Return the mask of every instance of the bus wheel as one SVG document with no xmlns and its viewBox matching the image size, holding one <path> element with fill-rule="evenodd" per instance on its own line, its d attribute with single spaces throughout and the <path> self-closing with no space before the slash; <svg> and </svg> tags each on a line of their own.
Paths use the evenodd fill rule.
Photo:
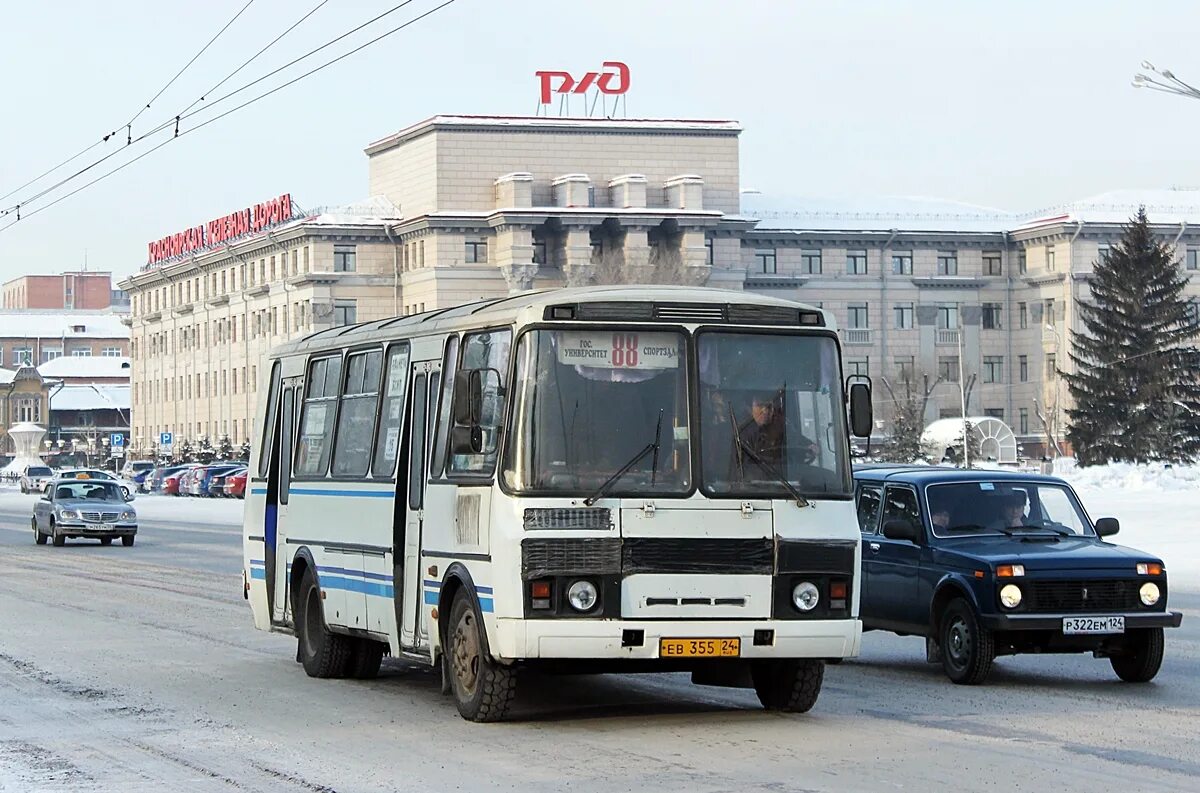
<svg viewBox="0 0 1200 793">
<path fill-rule="evenodd" d="M 824 663 L 818 659 L 780 659 L 755 662 L 751 671 L 755 690 L 764 709 L 798 713 L 804 713 L 811 709 L 817 701 L 823 681 Z"/>
<path fill-rule="evenodd" d="M 307 674 L 311 677 L 327 678 L 344 676 L 353 645 L 350 637 L 329 632 L 324 619 L 320 589 L 312 573 L 309 569 L 303 577 L 297 602 L 302 606 L 296 617 L 297 632 L 301 661 Z"/>
<path fill-rule="evenodd" d="M 347 676 L 356 679 L 372 679 L 377 677 L 380 668 L 385 646 L 380 642 L 369 639 L 362 638 L 357 640 L 348 661 L 347 670 Z"/>
<path fill-rule="evenodd" d="M 482 621 L 469 597 L 463 590 L 456 594 L 451 611 L 446 645 L 451 691 L 461 716 L 469 720 L 479 722 L 496 722 L 504 718 L 515 696 L 516 678 L 514 669 L 494 663 L 486 651 Z"/>
</svg>

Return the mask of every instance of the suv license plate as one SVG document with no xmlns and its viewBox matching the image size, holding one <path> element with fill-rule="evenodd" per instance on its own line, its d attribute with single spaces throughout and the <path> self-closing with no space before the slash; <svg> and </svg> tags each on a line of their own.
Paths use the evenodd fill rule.
<svg viewBox="0 0 1200 793">
<path fill-rule="evenodd" d="M 1120 634 L 1125 632 L 1124 616 L 1099 616 L 1097 617 L 1064 617 L 1062 631 L 1064 635 L 1103 634 Z"/>
<path fill-rule="evenodd" d="M 660 658 L 708 657 L 740 657 L 740 638 L 714 638 L 682 639 L 662 638 L 660 642 Z"/>
</svg>

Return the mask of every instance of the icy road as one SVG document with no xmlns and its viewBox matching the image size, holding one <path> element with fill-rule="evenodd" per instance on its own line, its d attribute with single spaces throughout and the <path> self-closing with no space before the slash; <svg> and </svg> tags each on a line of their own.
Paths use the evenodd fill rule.
<svg viewBox="0 0 1200 793">
<path fill-rule="evenodd" d="M 367 682 L 310 680 L 293 660 L 294 639 L 254 631 L 240 591 L 240 504 L 141 497 L 142 526 L 135 548 L 76 541 L 63 548 L 35 546 L 28 525 L 32 497 L 0 492 L 0 790 L 22 793 L 53 791 L 480 791 L 484 790 L 561 791 L 1042 790 L 1195 790 L 1200 764 L 1200 587 L 1195 576 L 1200 542 L 1191 537 L 1200 509 L 1200 490 L 1135 494 L 1157 505 L 1121 511 L 1134 494 L 1100 487 L 1083 494 L 1092 514 L 1125 517 L 1121 540 L 1155 552 L 1154 531 L 1131 524 L 1159 520 L 1173 586 L 1170 605 L 1185 612 L 1184 626 L 1168 635 L 1167 659 L 1156 682 L 1142 686 L 1119 683 L 1106 662 L 1083 656 L 1001 658 L 987 686 L 972 688 L 950 685 L 938 667 L 924 665 L 922 640 L 867 634 L 861 659 L 828 669 L 822 698 L 808 716 L 766 714 L 749 691 L 693 687 L 685 676 L 543 678 L 526 681 L 516 723 L 477 725 L 462 721 L 432 674 L 387 661 L 380 679 Z"/>
</svg>

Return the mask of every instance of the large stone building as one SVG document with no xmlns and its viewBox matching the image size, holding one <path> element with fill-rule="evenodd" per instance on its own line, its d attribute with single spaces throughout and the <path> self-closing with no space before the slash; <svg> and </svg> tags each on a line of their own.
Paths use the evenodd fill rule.
<svg viewBox="0 0 1200 793">
<path fill-rule="evenodd" d="M 8 309 L 47 309 L 101 311 L 109 309 L 128 310 L 128 296 L 123 290 L 113 289 L 111 272 L 75 271 L 54 275 L 25 275 L 2 284 L 3 308 Z"/>
<path fill-rule="evenodd" d="M 1200 195 L 1184 191 L 1110 194 L 1049 211 L 1019 214 L 942 201 L 894 199 L 854 203 L 769 197 L 740 189 L 737 122 L 706 121 L 436 116 L 367 146 L 370 200 L 335 210 L 292 213 L 252 231 L 257 216 L 196 228 L 150 247 L 154 261 L 121 285 L 132 294 L 134 446 L 148 448 L 164 430 L 181 439 L 228 435 L 237 443 L 251 436 L 259 364 L 272 344 L 333 325 L 424 311 L 525 289 L 621 280 L 667 280 L 765 292 L 821 305 L 836 315 L 850 371 L 898 384 L 904 377 L 933 384 L 927 419 L 960 414 L 959 365 L 970 384 L 968 413 L 998 416 L 1010 424 L 1030 454 L 1037 454 L 1046 435 L 1060 436 L 1067 394 L 1057 372 L 1070 367 L 1066 349 L 1093 262 L 1119 235 L 1120 225 L 1143 203 L 1163 239 L 1176 244 L 1189 272 L 1200 262 Z M 884 431 L 889 413 L 885 389 L 876 390 Z"/>
</svg>

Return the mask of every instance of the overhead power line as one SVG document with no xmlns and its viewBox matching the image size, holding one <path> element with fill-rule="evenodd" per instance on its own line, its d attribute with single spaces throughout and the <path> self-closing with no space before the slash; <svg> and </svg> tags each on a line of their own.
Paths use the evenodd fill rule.
<svg viewBox="0 0 1200 793">
<path fill-rule="evenodd" d="M 130 140 L 128 145 L 136 144 L 148 138 L 169 127 L 174 126 L 178 136 L 181 122 L 222 102 L 314 55 L 340 41 L 392 14 L 410 4 L 416 0 L 405 0 L 365 22 L 264 75 L 207 103 L 203 108 L 189 112 L 188 111 L 205 98 L 203 94 L 198 100 L 194 101 L 184 110 L 138 137 Z M 113 151 L 35 194 L 24 199 L 18 203 L 10 206 L 0 211 L 0 217 L 16 212 L 20 215 L 19 208 L 39 199 L 65 185 L 102 164 L 123 151 L 123 148 Z M 243 64 L 219 83 L 218 86 L 226 81 L 247 64 Z M 385 37 L 411 23 L 407 24 L 386 33 Z M 300 20 L 301 22 L 318 9 L 313 9 Z M 368 41 L 366 47 L 379 39 Z M 300 22 L 296 22 L 289 30 L 293 29 Z M 336 63 L 339 58 L 325 64 Z M 439 10 L 442 6 L 437 6 L 433 11 Z M 415 19 L 422 18 L 429 14 L 425 14 Z M 348 53 L 357 52 L 361 47 Z M 25 217 L 33 213 L 25 213 Z M 323 66 L 313 71 L 319 71 Z M 257 58 L 257 54 L 250 59 Z"/>
<path fill-rule="evenodd" d="M 0 234 L 15 225 L 24 217 L 29 217 L 48 209 L 128 167 L 179 138 L 203 128 L 310 76 L 402 30 L 452 4 L 457 0 L 445 0 L 442 3 L 347 52 L 320 65 L 311 70 L 196 125 L 178 132 L 146 151 L 48 203 L 28 212 L 0 228 Z M 207 107 L 187 115 L 192 116 L 207 109 Z M 244 89 L 239 89 L 221 98 L 228 97 Z M 155 132 L 163 130 L 169 123 L 158 128 Z M 403 6 L 414 0 L 408 0 Z"/>
</svg>

